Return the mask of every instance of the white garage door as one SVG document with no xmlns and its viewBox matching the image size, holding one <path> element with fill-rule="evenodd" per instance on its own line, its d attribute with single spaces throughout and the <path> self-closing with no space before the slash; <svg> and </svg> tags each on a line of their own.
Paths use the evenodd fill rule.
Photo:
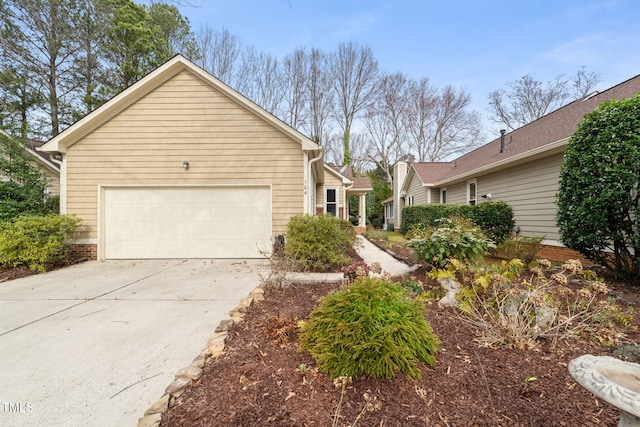
<svg viewBox="0 0 640 427">
<path fill-rule="evenodd" d="M 271 233 L 271 191 L 269 186 L 243 186 L 213 187 L 203 186 L 199 187 L 106 187 L 102 189 L 103 257 L 107 259 L 174 258 L 258 258 L 264 256 L 264 251 L 270 249 Z"/>
</svg>

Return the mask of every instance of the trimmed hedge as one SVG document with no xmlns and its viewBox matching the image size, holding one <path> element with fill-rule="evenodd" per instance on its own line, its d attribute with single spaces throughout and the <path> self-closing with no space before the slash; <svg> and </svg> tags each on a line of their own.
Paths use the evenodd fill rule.
<svg viewBox="0 0 640 427">
<path fill-rule="evenodd" d="M 81 226 L 81 220 L 74 216 L 58 215 L 36 216 L 26 215 L 15 218 L 10 221 L 0 222 L 0 266 L 27 268 L 34 271 L 43 272 L 53 266 L 67 261 L 68 253 L 68 246 L 65 242 Z"/>
<path fill-rule="evenodd" d="M 293 260 L 301 270 L 324 270 L 328 268 L 340 267 L 351 263 L 351 259 L 347 253 L 348 249 L 355 243 L 355 231 L 350 222 L 328 215 L 299 215 L 291 218 L 287 226 L 285 252 L 289 259 Z"/>
<path fill-rule="evenodd" d="M 512 208 L 506 203 L 502 201 L 495 202 L 484 202 L 477 205 L 457 205 L 445 204 L 415 205 L 404 207 L 402 211 L 402 223 L 400 232 L 405 235 L 413 228 L 418 226 L 427 227 L 437 227 L 440 219 L 456 216 L 470 219 L 476 225 L 493 241 L 498 244 L 509 238 L 515 225 Z"/>
</svg>

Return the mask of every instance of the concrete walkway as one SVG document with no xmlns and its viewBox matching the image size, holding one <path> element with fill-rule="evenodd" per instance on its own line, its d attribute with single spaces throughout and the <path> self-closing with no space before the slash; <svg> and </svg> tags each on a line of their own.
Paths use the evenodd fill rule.
<svg viewBox="0 0 640 427">
<path fill-rule="evenodd" d="M 380 264 L 383 270 L 391 274 L 391 276 L 397 276 L 409 273 L 415 270 L 418 266 L 410 266 L 392 256 L 379 248 L 361 235 L 357 236 L 356 251 L 363 259 L 366 264 L 371 265 L 376 262 Z M 307 283 L 332 282 L 336 282 L 341 281 L 344 277 L 342 273 L 287 273 L 287 279 L 290 282 Z"/>
</svg>

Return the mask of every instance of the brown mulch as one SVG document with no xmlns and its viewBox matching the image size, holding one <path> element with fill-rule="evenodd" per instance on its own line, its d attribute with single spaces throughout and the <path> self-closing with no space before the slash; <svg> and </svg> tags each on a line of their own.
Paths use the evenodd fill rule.
<svg viewBox="0 0 640 427">
<path fill-rule="evenodd" d="M 37 273 L 27 269 L 7 268 L 0 266 L 0 283 L 7 281 L 32 275 Z"/>
<path fill-rule="evenodd" d="M 414 382 L 399 374 L 392 380 L 358 378 L 343 391 L 336 387 L 327 375 L 317 370 L 314 360 L 308 353 L 299 351 L 295 329 L 296 321 L 306 318 L 322 296 L 335 289 L 337 285 L 318 284 L 314 285 L 295 285 L 269 291 L 265 300 L 251 307 L 243 322 L 232 327 L 227 340 L 227 350 L 223 356 L 206 364 L 202 377 L 179 398 L 177 405 L 167 411 L 162 418 L 161 426 L 485 426 L 616 426 L 620 415 L 617 409 L 592 395 L 572 379 L 567 368 L 568 361 L 582 354 L 611 355 L 614 347 L 602 347 L 592 342 L 575 340 L 561 341 L 554 349 L 549 342 L 542 343 L 542 351 L 480 348 L 474 341 L 475 335 L 454 310 L 434 303 L 427 306 L 427 317 L 442 342 L 435 367 L 423 369 L 423 378 Z M 627 333 L 627 341 L 640 342 L 640 334 L 637 329 L 640 320 L 637 315 Z M 618 301 L 624 306 L 633 305 L 638 313 L 639 305 L 632 301 Z M 638 295 L 637 288 L 625 288 L 625 293 Z"/>
</svg>

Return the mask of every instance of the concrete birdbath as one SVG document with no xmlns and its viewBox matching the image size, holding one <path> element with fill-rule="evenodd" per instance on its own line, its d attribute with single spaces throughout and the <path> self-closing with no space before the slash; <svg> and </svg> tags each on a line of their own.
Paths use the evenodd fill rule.
<svg viewBox="0 0 640 427">
<path fill-rule="evenodd" d="M 571 361 L 568 366 L 569 372 L 576 381 L 593 394 L 620 409 L 621 415 L 618 427 L 640 427 L 640 364 L 627 362 L 608 356 L 583 355 Z"/>
</svg>

